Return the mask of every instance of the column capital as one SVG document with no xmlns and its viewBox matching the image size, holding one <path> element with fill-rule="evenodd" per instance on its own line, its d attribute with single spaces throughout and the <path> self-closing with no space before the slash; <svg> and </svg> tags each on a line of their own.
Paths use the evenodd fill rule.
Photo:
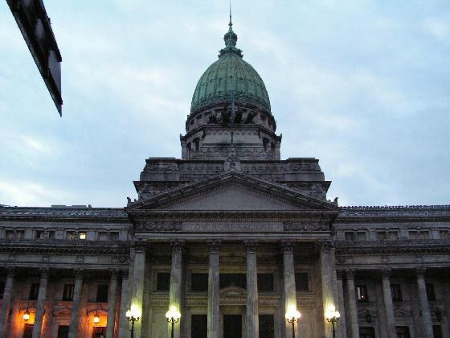
<svg viewBox="0 0 450 338">
<path fill-rule="evenodd" d="M 295 248 L 295 241 L 291 240 L 284 240 L 281 242 L 282 250 L 283 248 L 283 253 L 293 253 Z"/>
<path fill-rule="evenodd" d="M 75 280 L 76 279 L 83 279 L 84 273 L 85 273 L 83 269 L 74 269 Z"/>
<path fill-rule="evenodd" d="M 325 252 L 330 252 L 331 250 L 334 246 L 333 240 L 329 238 L 327 238 L 319 241 L 318 244 L 320 245 L 320 249 Z"/>
<path fill-rule="evenodd" d="M 382 277 L 385 278 L 389 278 L 391 274 L 392 270 L 388 268 L 385 268 L 381 270 Z"/>
<path fill-rule="evenodd" d="M 425 276 L 426 268 L 424 267 L 417 267 L 415 268 L 416 276 L 419 277 L 423 277 Z"/>
<path fill-rule="evenodd" d="M 8 278 L 9 276 L 13 277 L 15 275 L 16 271 L 16 267 L 14 266 L 8 266 L 6 267 L 7 273 Z"/>
<path fill-rule="evenodd" d="M 185 241 L 184 239 L 180 239 L 176 238 L 178 239 L 171 239 L 169 243 L 172 248 L 172 252 L 175 253 L 179 253 L 183 251 L 185 245 Z"/>
<path fill-rule="evenodd" d="M 244 245 L 246 248 L 248 253 L 256 253 L 258 244 L 258 241 L 256 240 L 244 240 Z"/>
<path fill-rule="evenodd" d="M 354 280 L 354 272 L 356 272 L 352 269 L 349 269 L 345 270 L 346 279 L 349 280 Z"/>
<path fill-rule="evenodd" d="M 340 269 L 341 270 L 336 270 L 337 279 L 339 280 L 343 280 L 345 275 L 345 271 Z"/>
<path fill-rule="evenodd" d="M 128 279 L 129 277 L 129 269 L 122 269 L 120 272 L 122 279 Z"/>
<path fill-rule="evenodd" d="M 110 279 L 117 279 L 118 277 L 118 271 L 115 269 L 110 269 Z"/>
<path fill-rule="evenodd" d="M 40 271 L 41 278 L 48 278 L 49 276 L 49 268 L 47 267 L 43 267 L 45 268 L 39 268 L 39 273 Z"/>
<path fill-rule="evenodd" d="M 221 240 L 214 239 L 212 240 L 208 240 L 207 243 L 208 244 L 210 253 L 219 253 L 220 248 L 221 244 Z"/>
<path fill-rule="evenodd" d="M 137 252 L 142 253 L 146 253 L 146 250 L 147 252 L 149 248 L 149 244 L 144 240 L 138 240 L 133 243 L 133 247 L 136 253 Z"/>
</svg>

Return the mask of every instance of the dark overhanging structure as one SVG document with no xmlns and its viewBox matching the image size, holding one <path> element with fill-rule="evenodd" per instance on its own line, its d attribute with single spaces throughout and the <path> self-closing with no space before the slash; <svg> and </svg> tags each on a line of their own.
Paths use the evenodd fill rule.
<svg viewBox="0 0 450 338">
<path fill-rule="evenodd" d="M 62 58 L 51 25 L 50 19 L 44 6 L 43 0 L 6 0 L 34 60 L 52 98 L 60 116 L 62 116 L 62 108 L 63 102 L 61 88 L 61 66 Z"/>
</svg>

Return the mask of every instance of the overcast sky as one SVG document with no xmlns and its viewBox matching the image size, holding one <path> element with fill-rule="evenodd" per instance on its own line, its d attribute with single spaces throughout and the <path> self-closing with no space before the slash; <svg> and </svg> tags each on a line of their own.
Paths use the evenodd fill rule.
<svg viewBox="0 0 450 338">
<path fill-rule="evenodd" d="M 245 58 L 258 71 L 266 85 L 279 132 L 283 135 L 281 153 L 283 159 L 290 157 L 317 157 L 327 180 L 333 181 L 327 198 L 339 197 L 340 205 L 383 205 L 450 204 L 450 1 L 335 0 L 246 0 L 233 2 L 234 29 Z M 228 27 L 228 1 L 74 0 L 44 0 L 62 56 L 63 114 L 60 118 L 5 0 L 0 2 L 0 204 L 23 206 L 49 206 L 53 204 L 90 204 L 95 207 L 124 207 L 127 196 L 136 197 L 132 180 L 138 180 L 146 158 L 160 156 L 181 157 L 179 135 L 184 132 L 184 125 L 195 86 L 202 73 L 216 59 Z"/>
</svg>

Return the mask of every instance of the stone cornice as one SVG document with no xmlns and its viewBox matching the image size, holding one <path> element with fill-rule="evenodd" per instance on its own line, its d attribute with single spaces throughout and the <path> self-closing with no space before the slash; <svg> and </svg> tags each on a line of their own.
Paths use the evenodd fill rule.
<svg viewBox="0 0 450 338">
<path fill-rule="evenodd" d="M 110 223 L 129 223 L 128 216 L 124 208 L 50 208 L 28 207 L 0 207 L 0 221 L 19 221 L 17 220 L 35 222 L 33 221 L 76 222 Z"/>
<path fill-rule="evenodd" d="M 376 254 L 390 254 L 411 253 L 418 254 L 416 253 L 433 254 L 450 254 L 450 239 L 440 240 L 432 240 L 390 240 L 383 241 L 379 240 L 371 241 L 335 241 L 336 255 L 355 254 L 371 255 Z"/>
<path fill-rule="evenodd" d="M 415 206 L 361 206 L 341 207 L 339 215 L 335 222 L 336 224 L 349 223 L 374 222 L 387 222 L 396 221 L 421 222 L 450 221 L 450 205 L 432 205 L 428 206 L 420 205 Z"/>
</svg>

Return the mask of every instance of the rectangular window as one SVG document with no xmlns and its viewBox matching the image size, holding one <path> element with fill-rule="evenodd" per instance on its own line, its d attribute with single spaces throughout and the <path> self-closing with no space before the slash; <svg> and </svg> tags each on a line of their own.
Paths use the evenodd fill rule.
<svg viewBox="0 0 450 338">
<path fill-rule="evenodd" d="M 192 273 L 191 276 L 191 291 L 198 292 L 207 292 L 208 290 L 208 274 L 206 273 Z"/>
<path fill-rule="evenodd" d="M 24 329 L 23 338 L 32 338 L 33 325 L 31 324 L 25 324 Z"/>
<path fill-rule="evenodd" d="M 380 240 L 385 240 L 387 239 L 387 235 L 386 231 L 378 231 L 377 234 L 377 239 Z"/>
<path fill-rule="evenodd" d="M 39 289 L 39 283 L 32 283 L 31 285 L 29 297 L 29 300 L 36 300 L 38 299 Z"/>
<path fill-rule="evenodd" d="M 366 240 L 366 233 L 364 232 L 357 232 L 357 239 L 358 241 L 362 241 Z"/>
<path fill-rule="evenodd" d="M 99 232 L 98 235 L 97 239 L 99 240 L 97 241 L 108 241 L 109 239 L 108 233 L 106 232 Z"/>
<path fill-rule="evenodd" d="M 17 230 L 16 233 L 16 238 L 19 239 L 19 240 L 24 238 L 24 234 L 25 234 L 24 230 Z"/>
<path fill-rule="evenodd" d="M 119 240 L 119 232 L 110 232 L 109 235 L 111 241 L 115 241 Z"/>
<path fill-rule="evenodd" d="M 35 230 L 34 237 L 36 239 L 44 239 L 45 237 L 45 232 L 42 230 L 37 230 L 36 232 Z"/>
<path fill-rule="evenodd" d="M 207 338 L 207 315 L 192 315 L 191 318 L 191 337 L 194 338 Z"/>
<path fill-rule="evenodd" d="M 397 231 L 389 231 L 388 237 L 389 235 L 389 240 L 398 240 L 399 236 L 399 232 Z"/>
<path fill-rule="evenodd" d="M 5 286 L 5 282 L 0 282 L 0 299 L 4 298 L 3 297 L 4 290 Z"/>
<path fill-rule="evenodd" d="M 353 241 L 355 239 L 354 232 L 346 232 L 344 233 L 345 239 L 346 240 Z"/>
<path fill-rule="evenodd" d="M 309 291 L 309 277 L 308 273 L 304 272 L 300 273 L 296 273 L 295 276 L 296 291 L 305 292 Z"/>
<path fill-rule="evenodd" d="M 69 330 L 69 326 L 67 325 L 60 325 L 58 328 L 58 333 L 57 338 L 68 338 Z"/>
<path fill-rule="evenodd" d="M 157 272 L 156 291 L 169 291 L 170 289 L 170 273 L 162 272 L 158 273 Z"/>
<path fill-rule="evenodd" d="M 273 338 L 275 337 L 274 332 L 274 316 L 272 315 L 259 315 L 259 331 L 260 337 L 269 338 Z"/>
<path fill-rule="evenodd" d="M 435 291 L 434 284 L 430 283 L 426 283 L 426 291 L 427 297 L 429 301 L 434 301 L 436 300 L 436 296 Z"/>
<path fill-rule="evenodd" d="M 66 238 L 72 240 L 85 240 L 86 238 L 86 232 L 82 231 L 78 232 L 79 231 L 68 231 L 67 234 Z"/>
<path fill-rule="evenodd" d="M 410 338 L 409 329 L 409 327 L 405 326 L 396 326 L 396 330 L 397 338 Z"/>
<path fill-rule="evenodd" d="M 219 285 L 220 283 L 220 288 L 224 288 L 232 286 L 239 287 L 245 289 L 246 289 L 246 275 L 244 274 L 220 274 L 220 280 Z"/>
<path fill-rule="evenodd" d="M 100 284 L 102 285 L 97 285 L 97 289 L 96 302 L 100 302 L 99 303 L 103 302 L 103 303 L 108 301 L 108 285 Z"/>
<path fill-rule="evenodd" d="M 367 302 L 370 300 L 368 299 L 367 286 L 365 285 L 357 285 L 356 288 L 356 297 L 358 301 L 363 302 Z"/>
<path fill-rule="evenodd" d="M 417 231 L 409 231 L 409 238 L 412 239 L 417 239 L 419 238 L 418 233 Z"/>
<path fill-rule="evenodd" d="M 65 284 L 64 287 L 63 291 L 63 295 L 62 300 L 65 301 L 72 301 L 73 299 L 74 289 L 74 285 L 72 284 Z"/>
<path fill-rule="evenodd" d="M 373 327 L 360 327 L 359 330 L 359 334 L 360 338 L 375 338 L 375 332 Z"/>
<path fill-rule="evenodd" d="M 50 239 L 54 239 L 55 237 L 55 231 L 48 231 L 47 234 L 48 234 L 48 238 Z"/>
<path fill-rule="evenodd" d="M 442 239 L 446 239 L 448 236 L 448 231 L 446 230 L 442 230 L 438 233 L 440 233 L 440 238 Z"/>
<path fill-rule="evenodd" d="M 5 238 L 10 239 L 14 239 L 14 230 L 6 230 L 5 233 Z"/>
<path fill-rule="evenodd" d="M 395 301 L 402 301 L 402 297 L 401 286 L 400 284 L 391 284 L 391 290 L 392 300 Z"/>
<path fill-rule="evenodd" d="M 257 274 L 257 282 L 258 292 L 270 292 L 274 291 L 274 277 L 272 273 L 263 273 L 265 274 L 260 273 L 262 274 Z"/>
</svg>

